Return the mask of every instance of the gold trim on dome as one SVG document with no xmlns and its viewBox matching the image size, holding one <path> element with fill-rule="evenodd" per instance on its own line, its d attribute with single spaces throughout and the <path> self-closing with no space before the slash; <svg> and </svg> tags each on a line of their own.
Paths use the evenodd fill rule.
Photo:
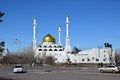
<svg viewBox="0 0 120 80">
<path fill-rule="evenodd" d="M 43 42 L 54 42 L 55 44 L 55 39 L 51 34 L 47 34 L 43 39 Z"/>
</svg>

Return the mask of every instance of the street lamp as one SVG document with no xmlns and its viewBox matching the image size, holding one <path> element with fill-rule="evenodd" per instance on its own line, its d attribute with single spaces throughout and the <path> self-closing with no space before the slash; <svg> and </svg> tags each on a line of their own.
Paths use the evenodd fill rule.
<svg viewBox="0 0 120 80">
<path fill-rule="evenodd" d="M 18 39 L 14 39 L 14 44 L 19 45 L 19 49 L 21 46 L 21 41 Z M 21 64 L 22 55 L 20 51 L 19 50 L 18 59 L 18 63 Z"/>
</svg>

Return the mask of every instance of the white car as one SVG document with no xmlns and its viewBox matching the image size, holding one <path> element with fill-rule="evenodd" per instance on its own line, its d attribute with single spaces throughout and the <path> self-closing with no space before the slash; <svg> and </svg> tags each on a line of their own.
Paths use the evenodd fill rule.
<svg viewBox="0 0 120 80">
<path fill-rule="evenodd" d="M 14 65 L 13 72 L 16 73 L 23 72 L 23 67 L 20 65 L 16 65 L 15 67 Z"/>
<path fill-rule="evenodd" d="M 110 65 L 100 68 L 99 69 L 100 72 L 110 72 L 115 73 L 120 71 L 120 68 L 116 66 L 112 65 Z"/>
</svg>

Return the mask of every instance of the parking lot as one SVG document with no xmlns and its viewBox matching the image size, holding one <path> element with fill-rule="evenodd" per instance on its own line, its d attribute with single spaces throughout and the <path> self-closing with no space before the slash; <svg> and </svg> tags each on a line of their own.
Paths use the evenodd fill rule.
<svg viewBox="0 0 120 80">
<path fill-rule="evenodd" d="M 13 67 L 11 66 L 0 66 L 0 78 L 4 78 L 16 80 L 103 80 L 101 79 L 106 80 L 119 80 L 120 78 L 120 73 L 114 73 L 116 74 L 110 73 L 101 73 L 99 72 L 97 67 L 71 67 L 55 66 L 50 66 L 46 65 L 46 66 L 28 67 L 24 67 L 26 72 L 22 73 L 13 73 L 12 71 Z"/>
</svg>

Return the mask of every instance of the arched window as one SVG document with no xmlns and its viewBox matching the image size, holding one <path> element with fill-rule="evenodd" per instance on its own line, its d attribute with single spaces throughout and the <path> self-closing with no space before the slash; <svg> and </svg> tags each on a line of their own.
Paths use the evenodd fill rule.
<svg viewBox="0 0 120 80">
<path fill-rule="evenodd" d="M 54 51 L 57 51 L 57 49 L 54 49 Z"/>
<path fill-rule="evenodd" d="M 42 49 L 37 50 L 40 51 L 42 51 Z"/>
<path fill-rule="evenodd" d="M 52 49 L 49 49 L 49 51 L 52 51 Z"/>
<path fill-rule="evenodd" d="M 84 61 L 84 59 L 81 60 Z"/>
<path fill-rule="evenodd" d="M 52 48 L 52 46 L 49 46 L 49 48 Z"/>
<path fill-rule="evenodd" d="M 42 47 L 40 44 L 39 47 Z"/>
<path fill-rule="evenodd" d="M 61 49 L 59 49 L 59 51 L 64 51 Z"/>
<path fill-rule="evenodd" d="M 56 46 L 52 46 L 55 48 L 56 48 Z"/>
<path fill-rule="evenodd" d="M 96 61 L 99 61 L 99 59 L 96 59 Z"/>
<path fill-rule="evenodd" d="M 58 46 L 58 48 L 61 48 L 63 46 Z"/>
<path fill-rule="evenodd" d="M 103 61 L 106 61 L 106 59 L 103 59 Z"/>
<path fill-rule="evenodd" d="M 87 57 L 87 61 L 90 61 L 89 57 L 88 59 Z"/>
<path fill-rule="evenodd" d="M 104 52 L 105 54 L 105 49 Z"/>
<path fill-rule="evenodd" d="M 44 48 L 47 48 L 47 46 L 44 46 Z"/>
<path fill-rule="evenodd" d="M 47 49 L 44 49 L 44 51 L 47 51 Z"/>
</svg>

